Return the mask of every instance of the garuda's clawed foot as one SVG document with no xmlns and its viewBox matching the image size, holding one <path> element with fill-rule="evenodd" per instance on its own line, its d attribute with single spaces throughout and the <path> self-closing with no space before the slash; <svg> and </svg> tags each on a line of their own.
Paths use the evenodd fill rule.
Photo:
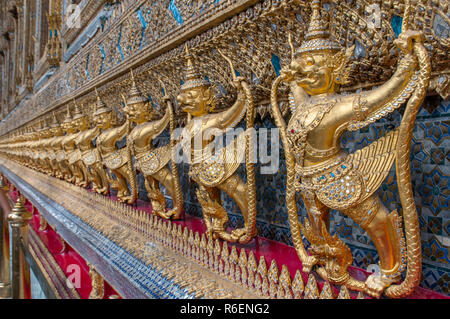
<svg viewBox="0 0 450 319">
<path fill-rule="evenodd" d="M 164 219 L 169 220 L 171 218 L 170 211 L 166 212 L 164 211 L 166 210 L 155 210 L 152 212 L 158 216 Z"/>
<path fill-rule="evenodd" d="M 124 202 L 128 204 L 134 204 L 136 200 L 134 197 L 135 196 L 127 196 L 122 199 L 123 201 Z"/>
<path fill-rule="evenodd" d="M 318 258 L 314 256 L 309 256 L 305 259 L 307 260 L 302 261 L 303 271 L 303 272 L 308 273 L 310 273 L 311 272 L 313 267 L 318 263 Z"/>
<path fill-rule="evenodd" d="M 170 219 L 175 220 L 182 218 L 183 214 L 183 213 L 181 210 L 180 212 L 178 207 L 174 207 L 174 208 L 168 211 L 167 214 L 168 215 Z"/>
<path fill-rule="evenodd" d="M 86 188 L 87 186 L 87 182 L 80 182 L 79 185 L 79 187 Z"/>
<path fill-rule="evenodd" d="M 127 195 L 126 191 L 122 190 L 118 190 L 117 195 L 118 200 L 120 201 L 124 200 L 122 199 L 125 198 Z"/>
<path fill-rule="evenodd" d="M 395 282 L 401 279 L 402 278 L 397 278 L 394 280 L 386 278 L 379 274 L 372 274 L 366 279 L 365 286 L 365 293 L 370 296 L 375 298 L 379 298 L 385 289 Z"/>
<path fill-rule="evenodd" d="M 230 237 L 232 242 L 238 242 L 244 244 L 249 242 L 254 236 L 251 235 L 253 234 L 249 234 L 247 229 L 245 228 L 239 228 L 241 229 L 236 229 L 231 232 Z"/>
<path fill-rule="evenodd" d="M 97 189 L 97 192 L 100 194 L 104 195 L 108 195 L 109 192 L 107 187 L 102 187 L 104 188 Z"/>
</svg>

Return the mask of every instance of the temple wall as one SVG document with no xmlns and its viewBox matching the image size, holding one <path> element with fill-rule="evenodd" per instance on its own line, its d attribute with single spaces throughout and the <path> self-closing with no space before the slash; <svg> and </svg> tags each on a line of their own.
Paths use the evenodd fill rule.
<svg viewBox="0 0 450 319">
<path fill-rule="evenodd" d="M 42 118 L 54 112 L 61 121 L 66 106 L 76 97 L 86 112 L 90 110 L 88 105 L 95 100 L 94 87 L 98 87 L 106 103 L 110 105 L 122 116 L 119 92 L 129 88 L 128 70 L 136 67 L 137 83 L 153 102 L 154 109 L 159 109 L 160 90 L 152 77 L 156 74 L 167 80 L 171 98 L 175 97 L 180 85 L 184 42 L 188 42 L 200 56 L 201 71 L 215 82 L 222 82 L 220 101 L 227 106 L 234 96 L 230 86 L 226 84 L 225 67 L 218 66 L 208 74 L 214 37 L 222 32 L 224 36 L 218 40 L 231 47 L 236 40 L 226 32 L 237 30 L 245 16 L 232 18 L 235 11 L 243 11 L 255 3 L 259 5 L 249 18 L 273 30 L 246 41 L 239 44 L 246 48 L 242 54 L 236 48 L 229 51 L 237 54 L 233 58 L 239 73 L 251 80 L 258 104 L 256 128 L 275 128 L 267 103 L 267 87 L 289 58 L 286 31 L 297 31 L 300 39 L 308 14 L 303 7 L 296 10 L 279 9 L 277 1 L 211 0 L 194 1 L 198 6 L 191 6 L 184 1 L 96 1 L 82 0 L 80 4 L 82 16 L 81 28 L 69 28 L 63 23 L 36 23 L 34 51 L 40 55 L 33 58 L 22 55 L 17 62 L 22 65 L 14 66 L 15 52 L 23 47 L 12 44 L 20 28 L 7 9 L 6 1 L 2 1 L 3 29 L 9 29 L 10 38 L 1 41 L 0 72 L 2 79 L 0 88 L 1 112 L 0 135 L 4 138 L 20 134 L 27 125 L 37 125 Z M 420 220 L 423 260 L 421 286 L 449 295 L 450 261 L 449 257 L 450 237 L 449 183 L 450 179 L 450 99 L 442 93 L 449 86 L 448 65 L 446 75 L 434 79 L 434 86 L 421 109 L 416 122 L 411 155 L 413 187 Z M 256 163 L 256 178 L 258 206 L 257 227 L 260 236 L 292 245 L 285 201 L 286 170 L 283 151 L 280 143 L 280 166 L 277 174 L 260 174 L 261 163 Z M 342 44 L 356 43 L 357 49 L 353 59 L 361 77 L 355 78 L 344 90 L 357 90 L 359 83 L 378 85 L 392 74 L 392 67 L 397 59 L 397 51 L 391 51 L 390 60 L 378 63 L 371 52 L 378 47 L 366 37 L 342 37 Z M 349 218 L 337 212 L 332 212 L 331 228 L 352 249 L 354 266 L 365 268 L 378 262 L 376 249 L 367 234 Z M 400 123 L 401 111 L 363 129 L 345 134 L 343 148 L 351 153 L 366 146 Z M 442 54 L 446 55 L 444 45 L 435 44 L 441 39 L 447 43 L 450 26 L 447 22 L 450 16 L 417 12 L 433 18 L 433 39 L 426 43 L 435 47 L 435 69 L 442 67 Z M 179 170 L 187 213 L 201 218 L 201 209 L 195 195 L 195 184 L 188 179 L 188 165 L 180 164 Z M 401 208 L 394 167 L 378 191 L 380 197 L 390 210 Z M 386 50 L 392 49 L 392 40 L 398 33 L 400 11 L 390 1 L 386 1 L 386 18 L 384 40 L 389 43 Z M 230 218 L 230 227 L 243 226 L 243 219 L 234 201 L 223 194 L 222 199 Z M 284 11 L 294 12 L 292 16 L 280 22 L 275 18 L 261 16 L 270 11 L 282 15 Z M 142 175 L 139 179 L 140 199 L 148 201 Z M 51 1 L 58 9 L 53 14 L 64 12 L 68 1 Z M 168 144 L 169 137 L 166 130 L 155 143 Z M 47 46 L 50 38 L 59 39 L 60 48 Z M 186 121 L 178 112 L 177 123 L 182 126 Z M 42 19 L 44 13 L 36 9 L 35 19 Z M 300 216 L 305 216 L 304 206 L 299 202 Z M 351 6 L 365 1 L 346 1 Z M 256 42 L 261 45 L 260 52 L 252 46 Z M 337 27 L 347 19 L 336 19 Z M 240 167 L 241 176 L 245 180 L 245 170 Z M 42 34 L 42 29 L 49 32 L 48 38 Z M 207 27 L 209 19 L 213 22 L 213 26 Z M 47 44 L 46 54 L 40 54 Z M 236 31 L 237 39 L 244 36 Z M 221 22 L 230 21 L 223 27 Z M 250 62 L 254 52 L 255 60 Z"/>
</svg>

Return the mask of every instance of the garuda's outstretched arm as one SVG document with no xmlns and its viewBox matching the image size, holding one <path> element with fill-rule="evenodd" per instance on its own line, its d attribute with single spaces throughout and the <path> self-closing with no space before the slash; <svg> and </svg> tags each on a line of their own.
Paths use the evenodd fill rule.
<svg viewBox="0 0 450 319">
<path fill-rule="evenodd" d="M 127 119 L 124 124 L 116 129 L 114 136 L 118 138 L 116 139 L 119 140 L 123 138 L 128 132 L 129 128 L 129 123 Z"/>
<path fill-rule="evenodd" d="M 156 121 L 145 124 L 147 125 L 142 129 L 141 134 L 142 136 L 146 136 L 148 139 L 149 144 L 153 139 L 160 135 L 168 125 L 170 120 L 170 111 L 168 107 L 166 107 L 166 110 L 164 116 L 160 119 Z"/>
<path fill-rule="evenodd" d="M 238 80 L 233 82 L 238 89 L 238 93 L 237 98 L 233 106 L 217 115 L 217 121 L 214 126 L 220 129 L 224 130 L 231 127 L 235 126 L 242 118 L 245 113 L 245 104 L 246 100 L 245 98 L 245 94 L 241 85 L 241 81 L 246 81 L 242 78 L 238 78 Z"/>
<path fill-rule="evenodd" d="M 406 99 L 410 97 L 413 91 L 414 81 L 414 75 L 418 68 L 417 58 L 413 51 L 413 40 L 416 42 L 422 42 L 422 38 L 419 32 L 409 30 L 400 34 L 399 38 L 395 42 L 401 51 L 403 55 L 394 74 L 391 79 L 379 87 L 371 91 L 364 92 L 357 97 L 353 104 L 353 112 L 354 120 L 359 121 L 364 121 L 367 119 L 373 118 L 372 122 L 382 117 L 401 105 Z"/>
<path fill-rule="evenodd" d="M 213 123 L 215 127 L 224 130 L 228 128 L 233 127 L 242 119 L 246 111 L 246 96 L 244 86 L 248 86 L 244 77 L 237 77 L 234 72 L 235 68 L 230 58 L 226 56 L 219 50 L 219 52 L 222 56 L 228 63 L 230 66 L 231 71 L 233 80 L 231 84 L 238 92 L 237 98 L 235 102 L 232 107 L 221 113 L 220 112 L 216 118 L 217 123 Z"/>
</svg>

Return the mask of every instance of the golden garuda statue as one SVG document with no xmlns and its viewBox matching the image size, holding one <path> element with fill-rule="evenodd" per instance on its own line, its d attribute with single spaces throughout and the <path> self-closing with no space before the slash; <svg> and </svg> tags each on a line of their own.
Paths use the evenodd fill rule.
<svg viewBox="0 0 450 319">
<path fill-rule="evenodd" d="M 33 146 L 39 138 L 38 132 L 34 129 L 36 128 L 30 126 L 29 131 L 24 137 L 22 141 L 18 143 L 13 144 L 11 148 L 23 161 L 24 165 L 36 170 L 38 169 L 38 164 L 36 160 L 35 154 L 33 150 Z"/>
<path fill-rule="evenodd" d="M 63 122 L 62 122 L 61 126 L 65 133 L 65 134 L 61 140 L 61 148 L 62 152 L 57 152 L 57 160 L 62 168 L 62 170 L 66 172 L 66 181 L 70 183 L 76 183 L 77 176 L 80 176 L 80 172 L 79 172 L 77 167 L 69 164 L 69 160 L 68 157 L 76 148 L 74 141 L 76 134 L 73 125 L 72 126 L 73 119 L 72 115 L 70 111 L 69 105 L 67 105 L 67 112 Z"/>
<path fill-rule="evenodd" d="M 52 126 L 47 124 L 47 120 L 43 120 L 46 124 L 41 136 L 42 136 L 42 138 L 39 143 L 41 151 L 41 159 L 45 166 L 45 173 L 51 176 L 54 176 L 55 172 L 53 168 L 52 161 L 54 157 L 54 153 L 52 148 L 51 147 L 52 132 L 53 132 Z"/>
<path fill-rule="evenodd" d="M 68 134 L 63 140 L 63 145 L 65 152 L 65 157 L 70 168 L 75 178 L 76 179 L 72 182 L 76 185 L 82 187 L 87 187 L 88 183 L 88 179 L 89 175 L 87 169 L 82 160 L 80 150 L 77 146 L 76 142 L 78 137 L 81 133 L 87 129 L 89 119 L 88 115 L 84 114 L 76 102 L 75 100 L 74 102 L 75 107 L 73 116 L 71 121 L 66 123 L 66 130 Z"/>
<path fill-rule="evenodd" d="M 131 132 L 127 137 L 127 144 L 135 158 L 135 168 L 141 172 L 145 179 L 145 185 L 152 207 L 154 213 L 159 216 L 166 219 L 178 219 L 182 217 L 184 212 L 183 207 L 183 198 L 179 181 L 177 164 L 174 159 L 174 140 L 172 139 L 169 145 L 155 148 L 152 145 L 152 141 L 162 133 L 170 123 L 170 131 L 174 131 L 174 117 L 172 105 L 170 99 L 164 98 L 166 105 L 166 110 L 164 115 L 161 119 L 149 122 L 153 114 L 153 110 L 148 100 L 139 90 L 136 85 L 133 73 L 131 70 L 132 84 L 128 99 L 123 98 L 126 106 L 124 110 L 131 124 L 135 126 Z M 173 202 L 173 209 L 166 212 L 166 203 L 164 195 L 160 191 L 159 182 L 165 187 L 172 198 Z M 172 170 L 169 169 L 168 164 L 171 160 Z"/>
<path fill-rule="evenodd" d="M 51 143 L 52 150 L 55 154 L 55 161 L 57 165 L 57 171 L 56 176 L 69 182 L 74 181 L 74 176 L 69 166 L 65 156 L 65 151 L 63 146 L 63 142 L 66 137 L 67 136 L 63 134 L 70 132 L 68 130 L 72 119 L 71 115 L 69 109 L 68 112 L 63 122 L 64 123 L 59 124 L 59 130 L 61 131 L 61 135 L 56 136 Z"/>
<path fill-rule="evenodd" d="M 63 175 L 60 168 L 59 163 L 57 160 L 56 155 L 60 148 L 58 145 L 58 142 L 60 146 L 61 137 L 65 134 L 61 127 L 56 117 L 55 112 L 52 115 L 52 122 L 50 125 L 50 130 L 51 136 L 48 140 L 47 145 L 50 163 L 52 172 L 52 176 L 62 179 Z"/>
<path fill-rule="evenodd" d="M 34 150 L 38 165 L 39 165 L 39 170 L 43 173 L 47 174 L 51 174 L 51 168 L 50 161 L 47 155 L 46 143 L 48 139 L 51 135 L 50 128 L 45 118 L 41 123 L 41 126 L 38 132 L 39 139 L 33 143 Z"/>
<path fill-rule="evenodd" d="M 319 275 L 331 282 L 378 297 L 384 292 L 389 297 L 401 297 L 411 292 L 420 281 L 421 267 L 421 246 L 418 219 L 411 185 L 410 168 L 410 144 L 416 115 L 427 90 L 430 74 L 430 63 L 427 52 L 423 46 L 421 33 L 408 29 L 408 8 L 404 15 L 402 32 L 395 42 L 402 55 L 392 78 L 377 88 L 356 94 L 342 95 L 338 93 L 339 85 L 345 84 L 349 74 L 348 63 L 354 48 L 344 49 L 330 35 L 321 1 L 313 0 L 311 21 L 304 40 L 300 47 L 294 50 L 291 39 L 292 60 L 273 84 L 271 97 L 272 111 L 286 152 L 287 178 L 286 199 L 293 243 L 302 262 L 304 272 L 310 272 L 315 265 Z M 372 239 L 379 254 L 380 274 L 373 273 L 363 282 L 351 277 L 347 270 L 353 259 L 350 249 L 335 235 L 331 236 L 327 228 L 329 213 L 333 208 L 350 217 L 364 229 Z M 400 126 L 370 145 L 352 154 L 348 154 L 340 148 L 341 136 L 347 130 L 356 130 L 371 124 L 407 103 Z M 375 193 L 387 175 L 395 160 L 397 180 L 402 205 L 406 239 L 405 244 L 400 217 L 396 210 L 390 213 Z M 286 126 L 277 102 L 277 89 L 282 81 L 290 86 L 291 118 Z M 304 202 L 308 215 L 303 224 L 298 221 L 296 198 L 297 192 Z M 309 255 L 303 245 L 300 230 L 310 243 Z M 404 281 L 400 276 L 407 266 L 407 272 Z"/>
<path fill-rule="evenodd" d="M 101 161 L 101 157 L 98 149 L 94 146 L 93 141 L 100 135 L 100 130 L 94 121 L 90 121 L 86 116 L 86 121 L 90 123 L 92 127 L 81 132 L 75 140 L 77 147 L 81 153 L 81 159 L 86 167 L 89 180 L 92 184 L 92 190 L 100 194 L 107 195 L 109 194 L 109 179 L 106 171 Z"/>
<path fill-rule="evenodd" d="M 221 238 L 230 242 L 248 243 L 256 234 L 256 202 L 254 168 L 250 156 L 253 134 L 243 133 L 225 146 L 215 150 L 214 156 L 210 150 L 210 145 L 214 143 L 214 131 L 222 134 L 228 129 L 235 127 L 246 114 L 246 129 L 252 129 L 255 114 L 252 95 L 245 79 L 241 77 L 236 77 L 234 68 L 230 59 L 224 56 L 230 65 L 233 78 L 232 86 L 238 90 L 237 98 L 234 104 L 226 110 L 218 113 L 213 113 L 216 98 L 210 82 L 199 75 L 193 63 L 193 58 L 186 45 L 186 54 L 187 62 L 186 71 L 187 75 L 177 99 L 182 110 L 188 113 L 188 122 L 185 128 L 185 138 L 182 138 L 181 143 L 185 155 L 190 157 L 191 162 L 189 176 L 198 184 L 197 197 L 202 207 L 203 215 L 208 234 L 214 238 Z M 238 205 L 244 218 L 245 226 L 230 233 L 226 232 L 226 225 L 228 221 L 228 215 L 220 202 L 220 191 L 227 193 Z M 245 155 L 247 175 L 247 183 L 243 182 L 236 172 Z"/>
<path fill-rule="evenodd" d="M 112 188 L 118 191 L 117 196 L 119 201 L 131 204 L 137 200 L 137 187 L 136 176 L 131 158 L 130 148 L 127 146 L 118 150 L 115 143 L 123 138 L 130 132 L 130 127 L 128 119 L 121 125 L 117 126 L 117 117 L 114 110 L 106 105 L 101 99 L 96 89 L 97 99 L 97 103 L 93 118 L 95 123 L 101 132 L 96 141 L 97 149 L 101 157 L 103 165 L 110 170 L 115 175 L 115 179 L 109 178 Z M 129 183 L 131 191 L 127 188 Z"/>
</svg>

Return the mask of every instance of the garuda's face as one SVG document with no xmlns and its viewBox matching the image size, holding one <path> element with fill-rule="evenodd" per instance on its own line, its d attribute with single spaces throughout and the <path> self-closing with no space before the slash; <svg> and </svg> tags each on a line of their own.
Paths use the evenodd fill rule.
<svg viewBox="0 0 450 319">
<path fill-rule="evenodd" d="M 188 89 L 183 91 L 177 98 L 178 103 L 179 103 L 182 110 L 194 116 L 200 116 L 206 114 L 208 111 L 208 107 L 211 102 L 211 91 L 210 87 L 203 86 L 205 87 L 200 87 Z"/>
<path fill-rule="evenodd" d="M 51 136 L 51 131 L 50 129 L 46 129 L 42 131 L 39 134 L 40 139 L 45 139 Z"/>
<path fill-rule="evenodd" d="M 61 136 L 63 133 L 63 131 L 61 127 L 60 126 L 56 126 L 51 128 L 51 135 L 54 136 Z"/>
<path fill-rule="evenodd" d="M 333 56 L 329 51 L 319 51 L 317 52 L 306 52 L 295 58 L 291 64 L 291 68 L 297 71 L 296 83 L 306 91 L 310 95 L 316 95 L 326 93 L 335 93 L 335 84 L 333 74 L 334 69 L 330 67 Z"/>
<path fill-rule="evenodd" d="M 83 116 L 83 117 L 77 119 L 72 122 L 72 126 L 75 131 L 80 131 L 85 130 L 88 124 L 88 118 L 87 116 Z"/>
<path fill-rule="evenodd" d="M 144 102 L 140 102 L 138 103 L 128 104 L 124 109 L 125 113 L 127 113 L 129 120 L 136 123 L 141 123 L 145 122 L 148 115 L 149 109 L 148 104 Z"/>
<path fill-rule="evenodd" d="M 62 124 L 61 123 L 61 127 L 66 134 L 72 134 L 73 132 L 73 127 L 71 122 L 66 122 Z"/>
<path fill-rule="evenodd" d="M 99 127 L 101 129 L 107 129 L 111 127 L 112 125 L 112 112 L 105 112 L 94 116 L 94 120 L 98 128 Z"/>
</svg>

